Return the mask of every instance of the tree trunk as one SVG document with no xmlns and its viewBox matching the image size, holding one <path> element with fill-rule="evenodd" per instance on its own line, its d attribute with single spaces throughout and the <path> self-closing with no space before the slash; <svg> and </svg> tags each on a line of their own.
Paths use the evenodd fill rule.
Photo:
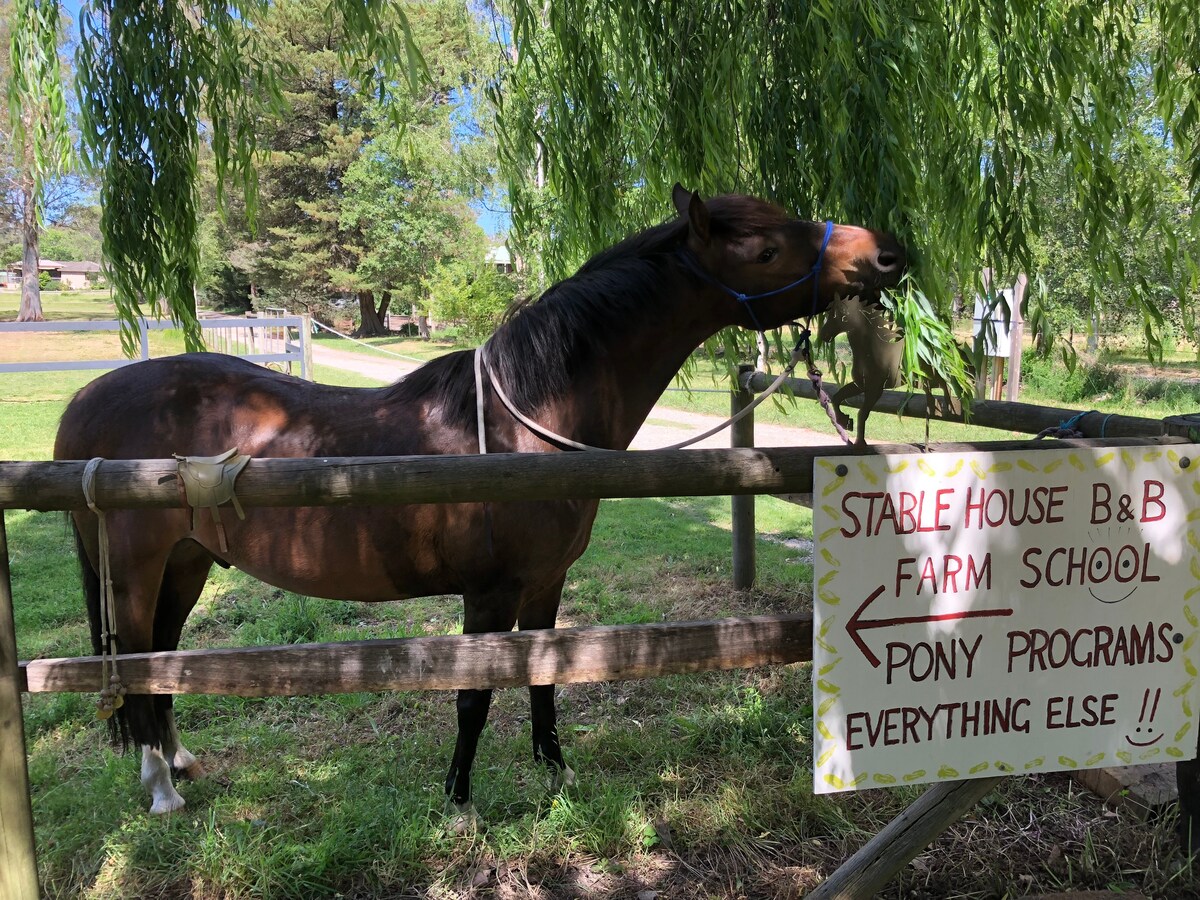
<svg viewBox="0 0 1200 900">
<path fill-rule="evenodd" d="M 23 253 L 21 299 L 17 322 L 32 322 L 45 321 L 40 298 L 39 265 L 39 237 L 36 212 L 36 198 L 28 188 L 24 193 L 24 210 L 22 224 Z"/>
<path fill-rule="evenodd" d="M 388 332 L 383 322 L 383 315 L 390 304 L 391 296 L 390 290 L 382 292 L 382 300 L 377 310 L 374 301 L 374 292 L 369 290 L 362 290 L 357 293 L 360 307 L 360 325 L 355 333 L 355 337 L 386 336 Z"/>
</svg>

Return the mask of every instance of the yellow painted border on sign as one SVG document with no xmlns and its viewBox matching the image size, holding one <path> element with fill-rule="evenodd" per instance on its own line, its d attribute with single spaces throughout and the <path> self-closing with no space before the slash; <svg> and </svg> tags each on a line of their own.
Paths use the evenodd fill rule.
<svg viewBox="0 0 1200 900">
<path fill-rule="evenodd" d="M 1200 537 L 1196 523 L 1200 522 L 1200 472 L 1190 464 L 1198 460 L 1188 456 L 1190 473 L 1181 464 L 1184 458 L 1174 447 L 1164 451 L 1176 475 L 1191 476 L 1192 500 L 1198 505 L 1186 512 L 1186 542 L 1192 554 L 1186 561 L 1193 582 L 1184 595 L 1181 611 L 1192 631 L 1186 632 L 1181 647 L 1186 678 L 1170 694 L 1179 703 L 1188 723 L 1171 736 L 1172 744 L 1139 751 L 1108 751 L 1097 748 L 1074 757 L 1062 755 L 1048 761 L 1044 755 L 1021 761 L 980 759 L 963 772 L 944 763 L 934 770 L 855 772 L 853 778 L 845 779 L 831 771 L 837 747 L 825 746 L 837 732 L 833 715 L 842 687 L 829 676 L 845 658 L 829 640 L 842 599 L 829 589 L 841 570 L 841 562 L 821 543 L 840 531 L 842 520 L 841 508 L 833 502 L 822 503 L 821 510 L 833 524 L 817 536 L 817 551 L 830 567 L 814 586 L 814 612 L 819 612 L 820 627 L 814 631 L 814 643 L 828 654 L 814 682 L 814 729 L 820 739 L 814 738 L 814 778 L 836 790 L 949 780 L 999 774 L 1015 774 L 1116 765 L 1126 765 L 1191 758 L 1195 755 L 1194 712 L 1190 702 L 1196 685 L 1197 667 L 1188 655 L 1200 636 L 1200 619 L 1192 603 L 1200 591 Z M 968 456 L 916 455 L 915 465 L 929 477 L 955 477 L 967 466 L 982 483 L 993 475 L 1010 471 L 1015 466 L 1031 474 L 1051 474 L 1066 464 L 1081 472 L 1106 470 L 1117 462 L 1130 474 L 1142 463 L 1159 462 L 1165 454 L 1161 448 L 1116 448 L 1091 453 L 1072 449 L 1040 466 L 1026 459 L 1002 460 L 986 467 Z M 887 475 L 904 471 L 909 461 L 892 457 L 866 457 L 853 461 L 863 478 L 874 487 L 886 481 Z M 831 477 L 821 493 L 822 500 L 832 500 L 845 486 L 845 477 L 837 475 L 836 467 L 849 464 L 849 460 L 821 458 L 815 462 Z"/>
</svg>

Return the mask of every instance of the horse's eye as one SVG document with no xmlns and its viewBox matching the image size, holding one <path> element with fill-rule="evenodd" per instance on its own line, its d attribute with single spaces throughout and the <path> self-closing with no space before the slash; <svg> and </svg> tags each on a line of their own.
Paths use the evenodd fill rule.
<svg viewBox="0 0 1200 900">
<path fill-rule="evenodd" d="M 774 247 L 763 250 L 759 257 L 759 262 L 766 263 L 772 260 L 777 254 L 778 250 Z"/>
</svg>

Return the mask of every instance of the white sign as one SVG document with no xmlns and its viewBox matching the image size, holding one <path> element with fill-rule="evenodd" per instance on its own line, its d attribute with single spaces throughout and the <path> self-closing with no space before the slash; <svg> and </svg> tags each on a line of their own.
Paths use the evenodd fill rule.
<svg viewBox="0 0 1200 900">
<path fill-rule="evenodd" d="M 815 587 L 814 592 L 814 788 L 818 793 L 886 785 L 1189 759 L 1196 755 L 1200 691 L 1197 642 L 1200 608 L 1200 445 L 828 458 L 816 460 L 814 480 Z"/>
</svg>

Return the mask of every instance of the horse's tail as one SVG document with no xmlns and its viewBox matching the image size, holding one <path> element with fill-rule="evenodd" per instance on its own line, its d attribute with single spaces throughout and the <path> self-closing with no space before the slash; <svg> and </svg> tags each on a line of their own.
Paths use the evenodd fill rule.
<svg viewBox="0 0 1200 900">
<path fill-rule="evenodd" d="M 100 598 L 101 586 L 99 574 L 91 564 L 78 526 L 73 517 L 71 523 L 76 545 L 77 557 L 79 562 L 88 617 L 93 654 L 100 656 L 103 650 L 102 642 L 103 626 L 100 608 Z M 114 744 L 120 742 L 125 750 L 129 748 L 129 733 L 127 721 L 123 709 L 119 709 L 107 722 L 111 739 Z"/>
</svg>

